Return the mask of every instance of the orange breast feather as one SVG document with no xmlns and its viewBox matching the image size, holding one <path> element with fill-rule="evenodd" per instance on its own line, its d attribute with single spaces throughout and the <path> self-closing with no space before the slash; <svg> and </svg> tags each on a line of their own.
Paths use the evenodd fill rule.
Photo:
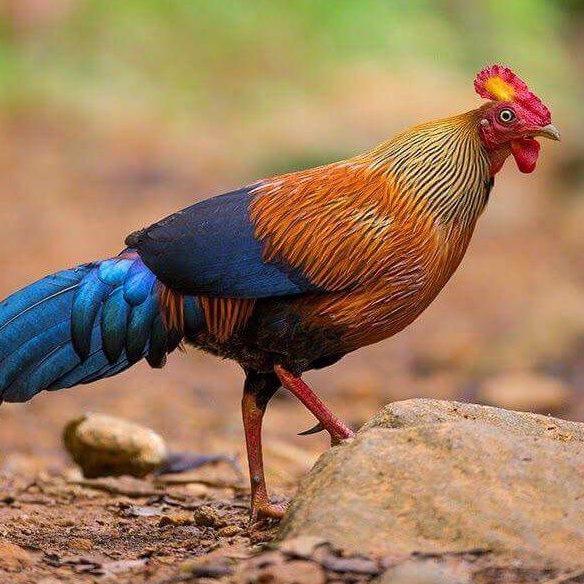
<svg viewBox="0 0 584 584">
<path fill-rule="evenodd" d="M 329 292 L 305 295 L 293 302 L 306 327 L 316 326 L 333 327 L 341 330 L 348 350 L 391 336 L 412 322 L 431 302 L 457 267 L 465 252 L 472 230 L 440 226 L 419 200 L 406 191 L 397 189 L 386 168 L 373 169 L 366 162 L 357 160 L 331 164 L 327 166 L 282 176 L 258 186 L 250 210 L 256 226 L 256 236 L 265 243 L 265 261 L 279 261 L 298 269 L 313 282 Z"/>
</svg>

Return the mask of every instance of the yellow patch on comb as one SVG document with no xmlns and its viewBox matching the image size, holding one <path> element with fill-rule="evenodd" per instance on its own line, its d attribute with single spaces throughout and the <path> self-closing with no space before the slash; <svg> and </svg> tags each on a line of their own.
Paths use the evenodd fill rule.
<svg viewBox="0 0 584 584">
<path fill-rule="evenodd" d="M 507 82 L 499 76 L 493 76 L 486 80 L 484 87 L 497 101 L 507 102 L 511 102 L 514 100 L 516 93 L 515 89 Z"/>
</svg>

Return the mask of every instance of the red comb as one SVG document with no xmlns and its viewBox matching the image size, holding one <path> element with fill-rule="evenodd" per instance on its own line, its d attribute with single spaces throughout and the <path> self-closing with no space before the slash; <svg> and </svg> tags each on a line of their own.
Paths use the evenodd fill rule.
<svg viewBox="0 0 584 584">
<path fill-rule="evenodd" d="M 551 115 L 549 110 L 543 103 L 540 98 L 530 91 L 526 83 L 519 78 L 510 68 L 496 64 L 484 68 L 476 77 L 474 83 L 475 90 L 481 97 L 497 101 L 507 101 L 516 103 L 528 110 L 543 124 L 547 124 L 551 122 Z"/>
</svg>

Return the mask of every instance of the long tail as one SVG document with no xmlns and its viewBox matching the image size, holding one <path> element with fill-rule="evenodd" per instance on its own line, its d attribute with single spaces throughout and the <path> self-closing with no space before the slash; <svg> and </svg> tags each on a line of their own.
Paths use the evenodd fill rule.
<svg viewBox="0 0 584 584">
<path fill-rule="evenodd" d="M 166 355 L 178 347 L 185 331 L 167 330 L 160 311 L 158 281 L 134 250 L 127 250 L 115 258 L 83 265 L 51 275 L 19 291 L 0 303 L 0 400 L 11 402 L 27 401 L 42 390 L 55 390 L 94 381 L 120 373 L 145 357 L 152 367 L 163 367 Z M 183 302 L 185 329 L 196 329 L 202 317 L 198 304 L 193 297 L 186 297 Z"/>
</svg>

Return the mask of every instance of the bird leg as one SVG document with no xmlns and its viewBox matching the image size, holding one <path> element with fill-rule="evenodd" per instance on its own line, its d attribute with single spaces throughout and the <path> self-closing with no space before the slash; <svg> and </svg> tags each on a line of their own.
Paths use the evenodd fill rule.
<svg viewBox="0 0 584 584">
<path fill-rule="evenodd" d="M 251 518 L 252 522 L 265 518 L 279 519 L 284 515 L 285 505 L 270 504 L 268 497 L 263 466 L 263 461 L 261 437 L 263 417 L 268 403 L 280 384 L 277 378 L 272 375 L 261 375 L 254 372 L 248 372 L 246 379 L 242 401 L 242 411 L 247 450 L 251 488 Z"/>
<path fill-rule="evenodd" d="M 332 444 L 338 444 L 343 440 L 355 436 L 354 432 L 343 423 L 324 403 L 301 378 L 294 375 L 280 365 L 275 365 L 274 370 L 282 385 L 285 388 L 295 395 L 319 421 L 319 425 L 315 426 L 315 430 L 321 426 L 330 434 Z"/>
</svg>

